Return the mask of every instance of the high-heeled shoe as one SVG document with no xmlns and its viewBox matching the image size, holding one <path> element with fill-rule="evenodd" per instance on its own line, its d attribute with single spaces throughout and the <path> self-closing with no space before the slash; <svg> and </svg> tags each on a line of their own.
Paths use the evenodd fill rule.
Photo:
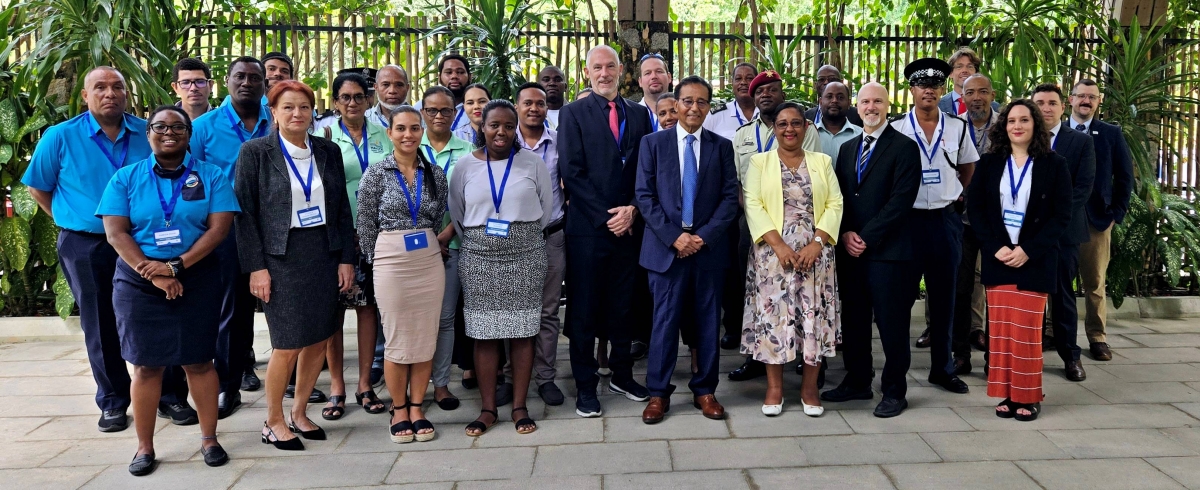
<svg viewBox="0 0 1200 490">
<path fill-rule="evenodd" d="M 819 406 L 810 405 L 804 402 L 802 397 L 802 405 L 804 413 L 808 416 L 813 417 L 820 417 L 824 412 L 824 406 Z"/>
<path fill-rule="evenodd" d="M 401 444 L 410 443 L 415 440 L 415 432 L 413 424 L 411 420 L 404 420 L 390 425 L 389 432 L 390 439 L 394 443 Z M 394 418 L 396 409 L 407 410 L 410 404 L 397 405 L 393 404 L 393 407 L 389 411 L 390 417 L 389 422 Z M 407 434 L 399 434 L 406 431 L 410 433 Z"/>
<path fill-rule="evenodd" d="M 762 413 L 769 417 L 773 417 L 777 416 L 781 414 L 784 403 L 784 399 L 781 399 L 780 403 L 772 405 L 768 404 L 762 404 Z"/>
<path fill-rule="evenodd" d="M 315 430 L 306 431 L 300 430 L 294 420 L 289 425 L 289 429 L 294 433 L 298 434 L 305 439 L 314 440 L 326 440 L 326 434 L 323 429 L 318 426 Z"/>
<path fill-rule="evenodd" d="M 293 451 L 304 450 L 304 446 L 299 437 L 288 440 L 279 440 L 270 427 L 265 421 L 264 424 L 264 428 L 268 432 L 261 434 L 261 440 L 263 444 L 271 444 L 277 449 L 282 450 Z"/>
</svg>

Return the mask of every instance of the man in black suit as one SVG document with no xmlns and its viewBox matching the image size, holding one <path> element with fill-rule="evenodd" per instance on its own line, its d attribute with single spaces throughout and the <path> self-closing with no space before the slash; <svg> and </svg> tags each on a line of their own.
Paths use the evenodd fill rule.
<svg viewBox="0 0 1200 490">
<path fill-rule="evenodd" d="M 818 69 L 814 85 L 815 94 L 819 102 L 823 94 L 824 90 L 827 85 L 834 82 L 844 83 L 843 76 L 839 69 L 831 65 L 824 65 Z M 846 119 L 855 125 L 860 127 L 864 124 L 859 114 L 856 107 L 852 105 L 845 113 Z M 819 107 L 815 107 L 808 110 L 804 113 L 805 118 L 815 123 L 820 121 L 821 113 Z M 849 84 L 845 84 L 848 90 Z"/>
<path fill-rule="evenodd" d="M 908 344 L 911 295 L 906 288 L 896 286 L 909 281 L 913 254 L 909 220 L 921 180 L 917 144 L 890 126 L 886 120 L 889 104 L 887 90 L 879 83 L 869 83 L 860 90 L 857 106 L 864 122 L 864 134 L 842 145 L 835 168 L 844 201 L 840 245 L 837 250 L 837 272 L 843 309 L 843 351 L 847 375 L 838 387 L 821 394 L 822 400 L 833 402 L 872 398 L 871 317 L 878 325 L 886 359 L 882 376 L 883 399 L 874 411 L 877 417 L 897 416 L 907 407 L 905 378 L 912 359 Z"/>
<path fill-rule="evenodd" d="M 1105 337 L 1106 315 L 1105 290 L 1105 277 L 1110 255 L 1112 224 L 1122 222 L 1128 210 L 1133 184 L 1132 155 L 1120 127 L 1094 119 L 1101 100 L 1100 91 L 1095 81 L 1083 78 L 1073 87 L 1070 99 L 1072 110 L 1069 127 L 1091 136 L 1095 149 L 1096 170 L 1093 190 L 1085 206 L 1090 236 L 1088 241 L 1080 246 L 1080 276 L 1086 299 L 1085 329 L 1093 358 L 1102 361 L 1111 360 L 1112 354 Z"/>
<path fill-rule="evenodd" d="M 569 203 L 566 217 L 568 296 L 571 300 L 566 319 L 572 369 L 577 389 L 577 414 L 583 417 L 598 417 L 603 413 L 596 392 L 599 380 L 595 348 L 596 336 L 607 337 L 612 346 L 609 363 L 612 374 L 609 389 L 636 401 L 645 401 L 649 395 L 647 389 L 633 380 L 630 350 L 632 315 L 641 237 L 635 230 L 640 227 L 634 192 L 641 138 L 652 132 L 649 114 L 645 108 L 621 97 L 618 92 L 622 68 L 614 49 L 601 45 L 588 51 L 585 70 L 594 94 L 563 107 L 559 122 L 559 164 Z"/>
<path fill-rule="evenodd" d="M 1032 99 L 1041 111 L 1041 116 L 1052 133 L 1051 140 L 1053 150 L 1067 160 L 1072 180 L 1072 220 L 1060 239 L 1057 286 L 1051 297 L 1050 305 L 1056 349 L 1064 363 L 1067 380 L 1079 382 L 1087 378 L 1080 360 L 1080 349 L 1077 342 L 1078 313 L 1073 282 L 1078 273 L 1080 244 L 1088 241 L 1089 235 L 1084 207 L 1092 192 L 1096 164 L 1095 151 L 1089 137 L 1071 128 L 1061 120 L 1065 109 L 1061 89 L 1056 84 L 1041 84 L 1034 88 Z"/>
</svg>

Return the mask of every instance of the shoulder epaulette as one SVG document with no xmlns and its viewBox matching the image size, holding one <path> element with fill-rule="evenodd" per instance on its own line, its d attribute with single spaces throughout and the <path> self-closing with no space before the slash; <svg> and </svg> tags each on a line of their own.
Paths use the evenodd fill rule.
<svg viewBox="0 0 1200 490">
<path fill-rule="evenodd" d="M 723 104 L 714 105 L 710 110 L 710 114 L 716 114 L 725 110 L 728 109 L 732 102 L 727 102 Z"/>
<path fill-rule="evenodd" d="M 898 115 L 893 117 L 887 120 L 890 122 L 894 122 L 899 121 L 905 118 L 906 114 L 900 114 Z"/>
</svg>

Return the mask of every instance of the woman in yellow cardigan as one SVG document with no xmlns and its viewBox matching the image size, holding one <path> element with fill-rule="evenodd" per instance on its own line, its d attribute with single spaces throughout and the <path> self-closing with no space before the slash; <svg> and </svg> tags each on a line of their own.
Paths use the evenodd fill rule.
<svg viewBox="0 0 1200 490">
<path fill-rule="evenodd" d="M 842 197 L 830 157 L 821 153 L 804 151 L 802 145 L 808 122 L 798 104 L 784 103 L 777 110 L 774 131 L 777 149 L 752 156 L 744 184 L 745 214 L 754 243 L 749 263 L 741 351 L 766 364 L 768 384 L 762 412 L 769 417 L 781 413 L 783 404 L 782 381 L 783 365 L 802 355 L 803 373 L 801 399 L 805 415 L 816 417 L 822 414 L 817 385 L 818 372 L 823 358 L 835 356 L 835 345 L 840 342 L 840 307 L 837 289 L 834 247 L 842 215 Z"/>
</svg>

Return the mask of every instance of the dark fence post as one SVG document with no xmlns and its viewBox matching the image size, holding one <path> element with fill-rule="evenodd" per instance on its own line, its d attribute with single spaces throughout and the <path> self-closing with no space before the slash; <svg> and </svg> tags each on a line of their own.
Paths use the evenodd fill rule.
<svg viewBox="0 0 1200 490">
<path fill-rule="evenodd" d="M 669 19 L 669 0 L 618 0 L 618 25 L 617 39 L 620 60 L 624 68 L 621 83 L 621 94 L 630 97 L 640 94 L 641 90 L 637 83 L 639 72 L 639 60 L 646 53 L 658 53 L 664 56 L 668 68 L 674 72 Z"/>
</svg>

